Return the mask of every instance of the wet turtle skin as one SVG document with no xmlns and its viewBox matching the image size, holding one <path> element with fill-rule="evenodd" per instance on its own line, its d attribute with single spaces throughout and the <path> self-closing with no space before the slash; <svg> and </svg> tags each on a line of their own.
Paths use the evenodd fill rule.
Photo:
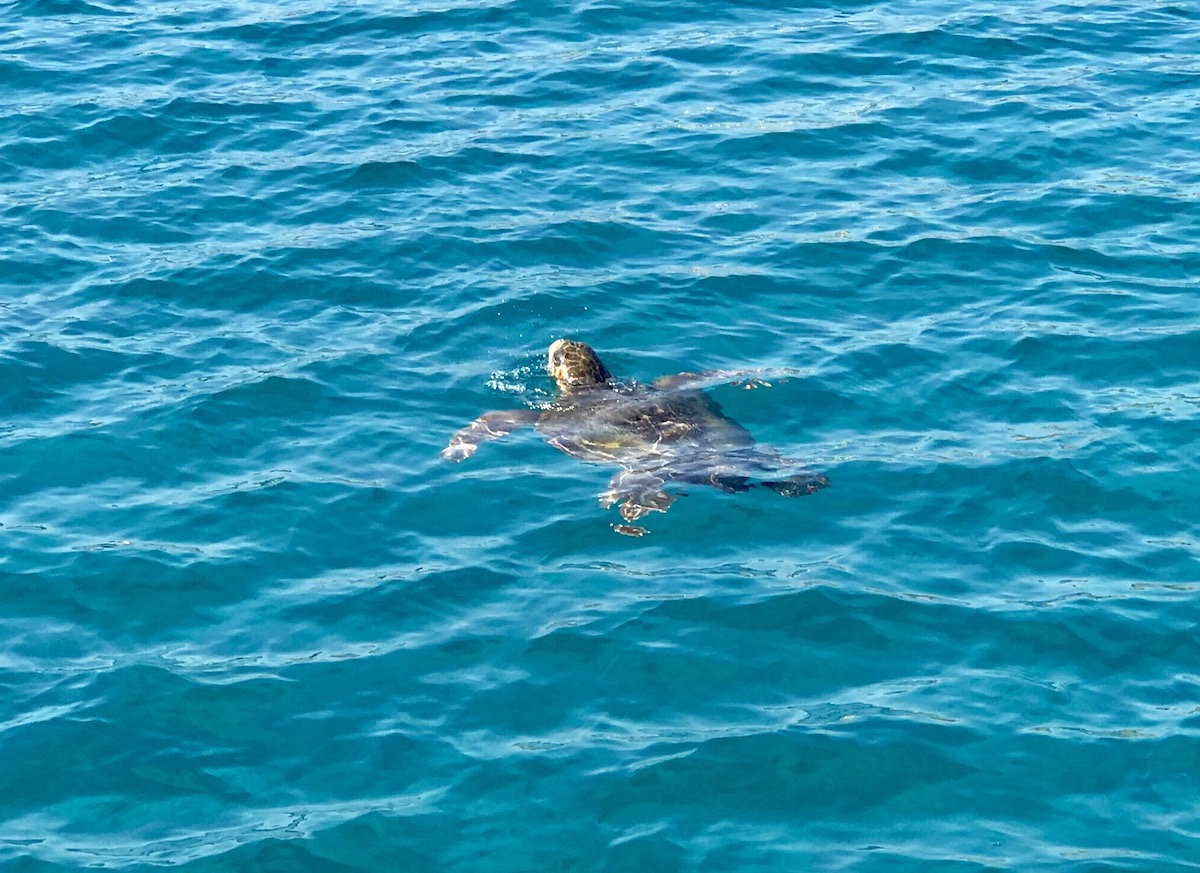
<svg viewBox="0 0 1200 873">
<path fill-rule="evenodd" d="M 630 523 L 653 511 L 664 512 L 676 498 L 662 487 L 669 483 L 705 484 L 730 492 L 745 491 L 760 484 L 786 496 L 806 495 L 829 485 L 824 475 L 803 474 L 775 477 L 792 463 L 777 453 L 757 446 L 750 432 L 728 416 L 698 385 L 742 377 L 745 373 L 685 373 L 661 378 L 650 386 L 617 381 L 590 346 L 574 340 L 558 340 L 550 346 L 546 362 L 562 394 L 548 409 L 499 411 L 485 414 L 454 435 L 441 456 L 460 461 L 473 454 L 480 442 L 505 436 L 523 425 L 533 424 L 548 443 L 579 459 L 621 467 L 599 499 L 604 508 L 619 504 L 623 519 Z M 626 524 L 613 526 L 618 532 L 635 536 L 646 534 L 645 528 Z"/>
</svg>

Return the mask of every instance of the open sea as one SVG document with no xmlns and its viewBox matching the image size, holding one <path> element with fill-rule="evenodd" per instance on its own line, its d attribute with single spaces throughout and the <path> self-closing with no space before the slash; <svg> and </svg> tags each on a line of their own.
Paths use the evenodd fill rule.
<svg viewBox="0 0 1200 873">
<path fill-rule="evenodd" d="M 1193 2 L 554 0 L 9 1 L 0 8 L 0 870 L 31 873 L 92 868 L 199 873 L 794 871 L 1200 871 L 1200 7 Z M 708 394 L 758 439 L 832 483 L 803 499 L 694 486 L 632 538 L 598 499 L 615 470 L 567 456 L 527 427 L 455 464 L 438 457 L 453 433 L 486 410 L 541 409 L 556 396 L 545 348 L 560 336 L 592 343 L 617 375 L 645 382 L 683 371 L 751 369 L 771 385 L 711 384 Z"/>
</svg>

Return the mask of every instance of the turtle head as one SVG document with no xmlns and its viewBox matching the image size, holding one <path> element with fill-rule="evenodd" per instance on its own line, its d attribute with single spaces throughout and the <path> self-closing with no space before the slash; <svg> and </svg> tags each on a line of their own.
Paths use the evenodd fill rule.
<svg viewBox="0 0 1200 873">
<path fill-rule="evenodd" d="M 592 348 L 585 343 L 561 338 L 550 345 L 548 353 L 548 369 L 562 391 L 569 391 L 583 387 L 598 385 L 611 381 L 613 377 Z"/>
</svg>

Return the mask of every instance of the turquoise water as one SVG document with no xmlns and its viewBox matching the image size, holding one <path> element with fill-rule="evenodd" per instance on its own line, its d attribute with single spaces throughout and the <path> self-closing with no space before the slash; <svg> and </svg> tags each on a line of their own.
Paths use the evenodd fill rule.
<svg viewBox="0 0 1200 873">
<path fill-rule="evenodd" d="M 1200 13 L 1191 3 L 534 3 L 102 3 L 19 0 L 0 13 L 0 867 L 39 873 L 83 867 L 209 871 L 763 871 L 1194 870 L 1200 868 L 1200 198 Z M 829 476 L 831 487 L 803 499 L 693 487 L 637 539 L 615 535 L 616 511 L 598 506 L 612 470 L 579 462 L 521 431 L 456 465 L 437 457 L 452 432 L 486 410 L 535 406 L 553 395 L 541 359 L 561 335 L 592 342 L 618 374 L 646 381 L 682 370 L 750 368 L 793 375 L 754 392 L 718 384 L 711 395 L 761 441 Z"/>
</svg>

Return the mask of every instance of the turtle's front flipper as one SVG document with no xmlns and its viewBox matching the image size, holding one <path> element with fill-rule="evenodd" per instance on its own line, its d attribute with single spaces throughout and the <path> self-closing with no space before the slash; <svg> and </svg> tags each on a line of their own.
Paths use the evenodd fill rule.
<svg viewBox="0 0 1200 873">
<path fill-rule="evenodd" d="M 765 387 L 770 387 L 772 383 L 763 377 L 773 375 L 776 371 L 744 369 L 740 370 L 713 370 L 698 372 L 687 372 L 659 377 L 653 384 L 655 388 L 671 391 L 708 388 L 716 385 L 733 384 L 747 389 Z"/>
<path fill-rule="evenodd" d="M 614 476 L 607 491 L 599 497 L 602 508 L 608 508 L 619 502 L 621 516 L 627 521 L 632 522 L 651 512 L 664 512 L 675 501 L 676 497 L 662 490 L 664 480 L 655 474 L 643 471 L 623 471 Z"/>
<path fill-rule="evenodd" d="M 539 414 L 533 410 L 506 410 L 486 413 L 452 436 L 447 447 L 441 451 L 441 457 L 448 460 L 461 461 L 471 456 L 476 450 L 479 443 L 503 437 L 525 425 L 536 423 Z"/>
<path fill-rule="evenodd" d="M 782 495 L 791 497 L 808 495 L 826 487 L 830 484 L 827 477 L 818 474 L 816 475 L 798 475 L 775 481 L 763 481 L 762 484 Z"/>
</svg>

